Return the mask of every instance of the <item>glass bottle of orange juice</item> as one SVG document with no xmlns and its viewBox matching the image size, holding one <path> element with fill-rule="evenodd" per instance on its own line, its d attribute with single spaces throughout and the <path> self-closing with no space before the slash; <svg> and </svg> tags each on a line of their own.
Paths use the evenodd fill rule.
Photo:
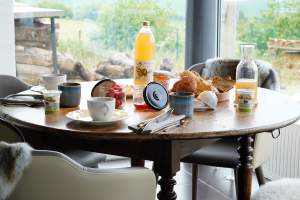
<svg viewBox="0 0 300 200">
<path fill-rule="evenodd" d="M 135 59 L 134 70 L 134 83 L 133 102 L 137 110 L 138 109 L 148 109 L 147 105 L 144 101 L 143 95 L 143 91 L 145 87 L 148 83 L 152 81 L 153 77 L 153 62 L 155 50 L 155 39 L 153 34 L 150 28 L 150 24 L 148 21 L 144 21 L 141 28 L 136 37 L 135 44 L 134 55 Z"/>
<path fill-rule="evenodd" d="M 257 103 L 257 96 L 258 74 L 258 70 L 257 66 L 254 61 L 255 49 L 255 44 L 247 43 L 245 43 L 240 45 L 242 58 L 237 67 L 236 72 L 236 83 L 235 87 L 236 89 L 235 100 L 235 104 L 238 105 L 240 111 L 251 111 L 253 106 Z"/>
</svg>

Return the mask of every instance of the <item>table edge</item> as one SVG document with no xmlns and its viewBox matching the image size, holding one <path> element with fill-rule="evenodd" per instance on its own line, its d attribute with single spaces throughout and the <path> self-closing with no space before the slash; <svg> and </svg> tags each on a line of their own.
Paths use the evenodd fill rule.
<svg viewBox="0 0 300 200">
<path fill-rule="evenodd" d="M 172 133 L 163 133 L 159 132 L 159 133 L 140 135 L 133 133 L 124 132 L 114 133 L 105 133 L 97 134 L 97 132 L 89 133 L 89 131 L 66 130 L 62 129 L 54 128 L 33 124 L 19 120 L 9 115 L 4 113 L 5 118 L 13 123 L 17 126 L 23 127 L 28 129 L 32 129 L 34 131 L 41 131 L 47 134 L 57 134 L 64 133 L 64 135 L 69 135 L 70 137 L 75 136 L 84 138 L 89 139 L 107 139 L 126 140 L 126 139 L 130 140 L 134 139 L 149 140 L 178 140 L 201 139 L 209 139 L 229 137 L 238 137 L 246 135 L 254 135 L 258 133 L 267 132 L 271 132 L 278 129 L 286 127 L 297 122 L 300 118 L 300 114 L 295 117 L 280 123 L 272 124 L 263 127 L 257 128 L 256 127 L 248 129 L 235 130 L 225 131 L 207 132 L 195 133 L 177 134 L 172 135 Z"/>
</svg>

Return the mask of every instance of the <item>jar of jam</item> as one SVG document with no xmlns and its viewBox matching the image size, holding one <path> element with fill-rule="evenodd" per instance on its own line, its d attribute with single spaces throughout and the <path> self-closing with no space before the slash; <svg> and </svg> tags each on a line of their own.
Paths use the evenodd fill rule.
<svg viewBox="0 0 300 200">
<path fill-rule="evenodd" d="M 173 77 L 172 73 L 168 71 L 158 70 L 160 71 L 154 71 L 153 78 L 154 82 L 156 82 L 164 86 L 167 91 L 169 89 L 169 85 L 171 77 Z"/>
<path fill-rule="evenodd" d="M 93 87 L 91 94 L 92 97 L 112 97 L 116 99 L 116 104 L 115 108 L 118 109 L 123 109 L 126 103 L 126 87 L 122 85 L 118 84 L 114 81 L 110 79 L 104 79 L 100 81 Z"/>
</svg>

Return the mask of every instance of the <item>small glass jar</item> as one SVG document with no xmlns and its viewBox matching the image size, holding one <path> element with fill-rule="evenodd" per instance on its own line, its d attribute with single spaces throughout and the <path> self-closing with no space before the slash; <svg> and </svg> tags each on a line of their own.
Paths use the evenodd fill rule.
<svg viewBox="0 0 300 200">
<path fill-rule="evenodd" d="M 154 82 L 158 83 L 165 87 L 165 89 L 169 90 L 169 86 L 170 80 L 172 76 L 171 72 L 161 70 L 159 71 L 155 71 L 153 75 L 153 78 Z"/>
<path fill-rule="evenodd" d="M 114 81 L 110 79 L 104 79 L 100 81 L 93 87 L 91 94 L 92 97 L 112 97 L 116 99 L 116 109 L 123 109 L 126 103 L 126 86 L 120 85 L 118 84 Z"/>
<path fill-rule="evenodd" d="M 53 113 L 59 111 L 60 107 L 60 99 L 61 91 L 55 90 L 48 90 L 43 92 L 45 108 L 45 113 L 48 114 Z"/>
<path fill-rule="evenodd" d="M 243 112 L 251 112 L 253 110 L 255 103 L 255 91 L 250 89 L 241 89 L 237 91 L 237 97 L 238 95 L 237 103 L 237 107 L 238 111 Z"/>
<path fill-rule="evenodd" d="M 108 97 L 112 97 L 116 99 L 116 109 L 123 109 L 125 107 L 126 101 L 126 87 L 122 85 L 115 84 L 112 87 L 108 88 L 105 92 L 105 96 Z"/>
</svg>

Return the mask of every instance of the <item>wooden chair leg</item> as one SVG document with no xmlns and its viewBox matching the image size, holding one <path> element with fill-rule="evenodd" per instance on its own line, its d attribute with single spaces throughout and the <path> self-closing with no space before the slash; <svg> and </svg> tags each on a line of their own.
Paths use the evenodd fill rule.
<svg viewBox="0 0 300 200">
<path fill-rule="evenodd" d="M 264 176 L 262 166 L 260 166 L 256 168 L 255 171 L 257 178 L 259 186 L 260 186 L 266 183 L 266 180 Z"/>
<path fill-rule="evenodd" d="M 198 173 L 198 165 L 196 164 L 192 164 L 192 200 L 197 200 L 197 189 Z"/>
<path fill-rule="evenodd" d="M 239 191 L 238 183 L 238 179 L 239 181 L 238 176 L 237 169 L 236 168 L 232 169 L 234 170 L 235 186 L 236 195 L 236 199 L 238 199 L 238 189 Z"/>
</svg>

